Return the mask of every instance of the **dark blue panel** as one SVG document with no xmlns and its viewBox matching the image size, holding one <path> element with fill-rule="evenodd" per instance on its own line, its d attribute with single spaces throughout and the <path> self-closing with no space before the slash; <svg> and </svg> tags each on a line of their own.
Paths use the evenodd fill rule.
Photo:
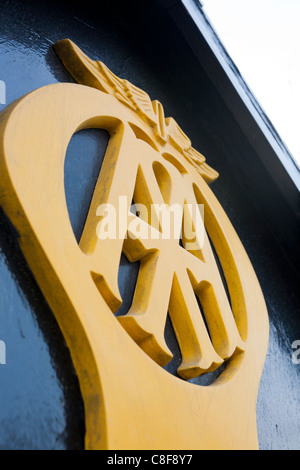
<svg viewBox="0 0 300 470">
<path fill-rule="evenodd" d="M 109 135 L 107 131 L 99 129 L 86 129 L 77 132 L 70 141 L 66 154 L 64 171 L 65 177 L 65 188 L 66 200 L 72 227 L 77 240 L 79 243 L 90 205 L 93 193 L 100 171 L 109 139 Z"/>
<path fill-rule="evenodd" d="M 83 447 L 84 429 L 84 412 L 78 382 L 69 353 L 59 328 L 26 263 L 17 242 L 17 234 L 1 210 L 0 220 L 0 337 L 6 343 L 6 365 L 0 365 L 0 449 L 79 449 Z"/>
</svg>

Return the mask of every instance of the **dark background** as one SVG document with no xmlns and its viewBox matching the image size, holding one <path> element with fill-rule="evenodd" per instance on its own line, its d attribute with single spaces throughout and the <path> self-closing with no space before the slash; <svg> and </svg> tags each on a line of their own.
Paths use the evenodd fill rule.
<svg viewBox="0 0 300 470">
<path fill-rule="evenodd" d="M 134 83 L 163 104 L 166 116 L 174 117 L 192 141 L 194 147 L 206 156 L 208 163 L 220 173 L 220 177 L 211 187 L 227 213 L 247 251 L 261 284 L 270 316 L 270 342 L 259 392 L 257 410 L 260 449 L 300 449 L 300 365 L 294 365 L 291 360 L 293 340 L 300 339 L 299 300 L 299 226 L 295 212 L 286 202 L 253 146 L 248 135 L 227 105 L 221 87 L 215 87 L 198 57 L 191 49 L 177 24 L 178 1 L 166 1 L 171 11 L 154 1 L 102 2 L 97 2 L 98 9 L 90 2 L 47 2 L 10 0 L 0 2 L 0 79 L 6 82 L 7 104 L 36 88 L 56 82 L 74 82 L 51 48 L 58 39 L 70 38 L 91 58 L 101 60 L 117 75 Z M 77 378 L 66 345 L 54 318 L 25 262 L 18 246 L 18 236 L 4 214 L 0 212 L 0 340 L 6 341 L 7 365 L 0 365 L 0 449 L 82 449 L 84 444 L 84 411 Z M 70 218 L 75 234 L 79 238 L 107 142 L 105 131 L 91 131 L 78 132 L 70 142 L 65 165 L 65 186 Z M 120 290 L 129 306 L 138 266 L 131 266 L 123 257 L 120 272 Z M 6 107 L 0 104 L 0 111 Z"/>
</svg>

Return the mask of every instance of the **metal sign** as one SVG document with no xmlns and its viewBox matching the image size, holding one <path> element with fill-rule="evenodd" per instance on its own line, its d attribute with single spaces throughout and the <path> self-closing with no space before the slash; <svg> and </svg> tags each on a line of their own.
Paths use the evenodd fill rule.
<svg viewBox="0 0 300 470">
<path fill-rule="evenodd" d="M 69 71 L 80 84 L 57 84 L 38 89 L 14 103 L 2 113 L 0 123 L 1 142 L 0 159 L 0 203 L 20 234 L 21 248 L 66 338 L 78 376 L 85 406 L 87 449 L 236 449 L 257 448 L 256 399 L 268 341 L 268 317 L 263 297 L 255 274 L 243 247 L 221 206 L 208 186 L 218 175 L 195 149 L 173 118 L 165 118 L 162 104 L 151 100 L 147 94 L 130 83 L 117 77 L 102 63 L 91 60 L 68 39 L 55 44 L 55 50 Z M 68 144 L 74 132 L 86 128 L 100 128 L 109 131 L 110 139 L 79 245 L 72 231 L 64 191 L 64 160 Z M 125 315 L 114 317 L 122 302 L 118 287 L 118 272 L 122 253 L 132 262 L 139 260 L 140 267 L 131 308 Z M 168 312 L 178 341 L 182 359 L 177 378 L 162 368 L 173 357 L 163 337 Z M 206 388 L 192 384 L 187 380 L 216 369 L 225 362 L 226 367 L 214 383 Z M 223 269 L 220 273 L 214 249 Z"/>
</svg>

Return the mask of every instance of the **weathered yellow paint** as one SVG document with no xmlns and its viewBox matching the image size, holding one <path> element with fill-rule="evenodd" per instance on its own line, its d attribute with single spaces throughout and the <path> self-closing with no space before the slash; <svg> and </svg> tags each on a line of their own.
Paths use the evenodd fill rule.
<svg viewBox="0 0 300 470">
<path fill-rule="evenodd" d="M 188 153 L 194 156 L 194 160 L 189 159 L 169 130 L 175 123 L 164 119 L 161 105 L 155 102 L 152 121 L 147 120 L 144 114 L 106 91 L 75 84 L 55 84 L 36 90 L 10 106 L 2 113 L 0 123 L 0 203 L 20 234 L 20 246 L 66 338 L 78 375 L 85 408 L 87 449 L 252 449 L 258 447 L 256 425 L 256 399 L 268 341 L 268 317 L 262 293 L 249 259 L 229 220 L 199 171 L 199 161 L 195 166 L 195 152 L 189 143 Z M 231 298 L 232 313 L 224 291 L 207 236 L 203 247 L 189 252 L 179 247 L 178 240 L 134 240 L 129 237 L 124 241 L 125 233 L 115 240 L 99 240 L 97 232 L 102 224 L 97 212 L 98 204 L 110 202 L 117 208 L 119 195 L 128 195 L 148 207 L 152 203 L 183 204 L 185 200 L 204 204 L 206 228 L 222 264 Z M 68 144 L 75 131 L 90 127 L 107 129 L 111 136 L 80 244 L 76 242 L 69 219 L 64 190 L 64 160 Z M 185 379 L 213 369 L 225 360 L 228 367 L 210 387 L 197 386 L 170 375 L 161 366 L 171 358 L 162 334 L 168 307 L 184 359 L 178 373 Z M 113 314 L 121 302 L 117 282 L 117 274 L 122 249 L 130 261 L 141 259 L 141 267 L 132 308 L 126 316 L 116 319 Z M 208 334 L 197 309 L 195 293 L 204 307 L 211 338 Z M 160 115 L 160 132 L 155 120 Z M 161 230 L 158 221 L 153 229 Z M 141 217 L 140 224 L 149 223 Z M 129 220 L 137 217 L 127 214 Z"/>
</svg>

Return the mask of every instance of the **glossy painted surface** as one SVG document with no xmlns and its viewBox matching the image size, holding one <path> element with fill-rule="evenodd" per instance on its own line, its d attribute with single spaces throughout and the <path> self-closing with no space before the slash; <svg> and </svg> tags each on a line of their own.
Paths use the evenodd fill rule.
<svg viewBox="0 0 300 470">
<path fill-rule="evenodd" d="M 190 136 L 194 144 L 207 158 L 209 163 L 220 172 L 221 178 L 211 187 L 229 216 L 243 243 L 259 278 L 267 304 L 271 321 L 269 347 L 258 398 L 258 424 L 259 442 L 262 449 L 300 449 L 300 366 L 292 363 L 292 342 L 300 338 L 299 305 L 299 277 L 282 253 L 276 234 L 269 230 L 260 207 L 260 201 L 253 197 L 253 186 L 249 192 L 247 175 L 244 171 L 242 162 L 251 159 L 253 150 L 194 56 L 187 48 L 176 29 L 163 14 L 158 17 L 148 4 L 146 9 L 151 27 L 143 27 L 143 41 L 136 43 L 134 39 L 134 18 L 129 10 L 120 10 L 121 20 L 113 17 L 113 12 L 108 10 L 102 15 L 88 12 L 88 5 L 80 9 L 52 2 L 47 5 L 36 2 L 7 1 L 3 3 L 0 13 L 0 79 L 6 82 L 7 103 L 43 85 L 72 80 L 52 50 L 51 43 L 68 36 L 92 57 L 101 59 L 117 74 L 126 78 L 165 104 L 167 115 L 174 116 Z M 0 448 L 80 448 L 83 444 L 82 405 L 76 380 L 64 342 L 50 312 L 15 245 L 14 237 L 5 219 L 1 216 L 0 233 L 1 238 L 0 269 L 0 339 L 7 343 L 7 366 L 0 365 Z M 275 189 L 267 178 L 264 168 L 257 165 L 253 170 L 257 176 L 257 181 L 265 183 L 265 198 L 271 202 Z M 77 200 L 70 194 L 69 211 L 76 230 L 80 230 L 84 210 L 78 211 Z M 85 138 L 78 138 L 77 145 L 79 159 L 78 172 L 85 167 L 84 151 L 86 144 Z M 94 169 L 86 177 L 92 187 L 98 163 L 91 163 Z M 124 285 L 134 282 L 126 269 L 120 283 Z M 187 83 L 187 76 L 194 76 L 194 83 Z M 160 54 L 162 43 L 164 55 Z"/>
<path fill-rule="evenodd" d="M 6 365 L 0 365 L 0 449 L 49 449 L 82 448 L 84 430 L 83 407 L 77 380 L 69 353 L 56 322 L 35 281 L 20 251 L 14 230 L 1 210 L 0 217 L 0 320 L 1 324 L 0 333 L 6 344 Z"/>
<path fill-rule="evenodd" d="M 257 279 L 248 257 L 224 210 L 198 171 L 173 144 L 172 126 L 167 128 L 168 141 L 160 145 L 152 127 L 142 121 L 137 113 L 107 94 L 90 87 L 69 83 L 49 85 L 34 91 L 10 107 L 1 118 L 0 203 L 19 233 L 23 253 L 42 291 L 60 326 L 70 351 L 78 377 L 84 403 L 86 428 L 85 449 L 257 449 L 256 398 L 267 350 L 269 323 L 265 302 Z M 109 130 L 111 138 L 95 189 L 79 246 L 72 231 L 65 202 L 64 171 L 65 152 L 72 136 L 77 129 L 91 125 Z M 147 223 L 142 208 L 140 217 L 129 215 L 131 199 L 147 205 L 148 211 L 152 201 L 160 202 L 163 195 L 171 206 L 193 201 L 204 204 L 206 227 L 224 269 L 231 298 L 232 313 L 207 236 L 199 252 L 200 227 L 196 234 L 197 244 L 186 244 L 195 219 L 184 213 L 183 248 L 179 245 L 179 231 L 166 239 L 169 227 L 162 223 L 162 238 L 153 219 L 155 233 L 145 238 L 139 229 Z M 183 357 L 177 373 L 184 379 L 191 379 L 216 368 L 227 360 L 226 369 L 210 387 L 200 387 L 174 377 L 161 368 L 172 358 L 164 341 L 165 320 L 168 309 Z M 127 315 L 115 318 L 113 313 L 121 302 L 117 285 L 121 250 L 130 261 L 140 261 L 141 265 L 131 309 Z M 127 216 L 126 224 L 119 224 L 119 235 L 103 239 L 101 232 L 107 234 L 105 217 L 99 222 L 99 207 L 104 201 L 115 207 L 117 218 Z M 183 174 L 164 158 L 164 154 L 173 156 L 187 171 Z M 210 334 L 206 330 L 195 296 L 203 306 Z M 119 194 L 127 198 L 126 209 L 119 203 Z M 148 144 L 154 141 L 158 151 Z"/>
</svg>

